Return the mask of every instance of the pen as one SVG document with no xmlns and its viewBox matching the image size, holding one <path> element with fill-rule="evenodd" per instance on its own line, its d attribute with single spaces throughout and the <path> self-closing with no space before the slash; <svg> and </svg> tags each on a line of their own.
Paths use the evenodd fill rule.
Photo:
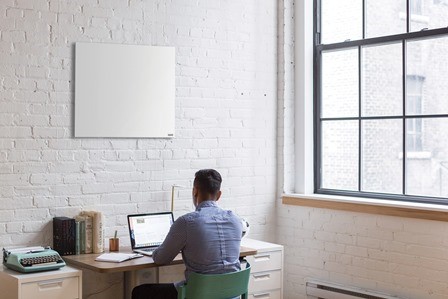
<svg viewBox="0 0 448 299">
<path fill-rule="evenodd" d="M 115 230 L 114 239 L 117 239 L 117 230 Z"/>
</svg>

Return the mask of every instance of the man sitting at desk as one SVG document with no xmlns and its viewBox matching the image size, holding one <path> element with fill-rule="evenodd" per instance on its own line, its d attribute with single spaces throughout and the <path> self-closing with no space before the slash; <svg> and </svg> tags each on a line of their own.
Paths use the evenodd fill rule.
<svg viewBox="0 0 448 299">
<path fill-rule="evenodd" d="M 232 272 L 240 270 L 239 256 L 242 233 L 242 222 L 233 212 L 221 209 L 216 203 L 221 195 L 220 187 L 222 180 L 221 176 L 216 170 L 210 169 L 196 171 L 192 193 L 196 210 L 180 217 L 174 222 L 167 236 L 161 246 L 154 251 L 153 256 L 155 263 L 162 265 L 171 263 L 176 256 L 181 251 L 186 268 L 185 275 L 187 280 L 191 272 L 206 274 L 219 274 Z M 177 298 L 177 292 L 175 284 L 146 284 L 133 288 L 132 299 L 159 299 Z"/>
</svg>

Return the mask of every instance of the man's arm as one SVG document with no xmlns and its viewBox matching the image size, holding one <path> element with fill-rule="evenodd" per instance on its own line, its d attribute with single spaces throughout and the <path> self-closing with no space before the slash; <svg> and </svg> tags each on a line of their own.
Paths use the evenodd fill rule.
<svg viewBox="0 0 448 299">
<path fill-rule="evenodd" d="M 156 264 L 167 264 L 171 262 L 176 256 L 184 247 L 186 243 L 186 226 L 187 224 L 184 217 L 180 217 L 175 221 L 171 227 L 169 232 L 163 243 L 154 251 L 153 255 L 153 259 Z"/>
</svg>

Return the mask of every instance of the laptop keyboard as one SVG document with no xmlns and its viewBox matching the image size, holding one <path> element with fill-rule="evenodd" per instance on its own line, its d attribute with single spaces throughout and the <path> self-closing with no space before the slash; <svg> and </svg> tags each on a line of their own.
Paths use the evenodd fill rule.
<svg viewBox="0 0 448 299">
<path fill-rule="evenodd" d="M 152 253 L 154 252 L 154 249 L 147 248 L 145 249 L 140 249 L 140 250 L 145 252 Z"/>
</svg>

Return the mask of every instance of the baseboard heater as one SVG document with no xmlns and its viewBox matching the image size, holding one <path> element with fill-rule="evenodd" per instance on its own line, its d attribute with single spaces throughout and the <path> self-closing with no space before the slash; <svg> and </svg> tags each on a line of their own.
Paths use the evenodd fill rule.
<svg viewBox="0 0 448 299">
<path fill-rule="evenodd" d="M 339 284 L 332 283 L 319 281 L 307 281 L 306 286 L 306 291 L 307 295 L 313 298 L 326 299 L 357 299 L 361 298 L 370 299 L 399 299 L 398 297 L 359 288 L 353 287 L 344 286 Z"/>
</svg>

